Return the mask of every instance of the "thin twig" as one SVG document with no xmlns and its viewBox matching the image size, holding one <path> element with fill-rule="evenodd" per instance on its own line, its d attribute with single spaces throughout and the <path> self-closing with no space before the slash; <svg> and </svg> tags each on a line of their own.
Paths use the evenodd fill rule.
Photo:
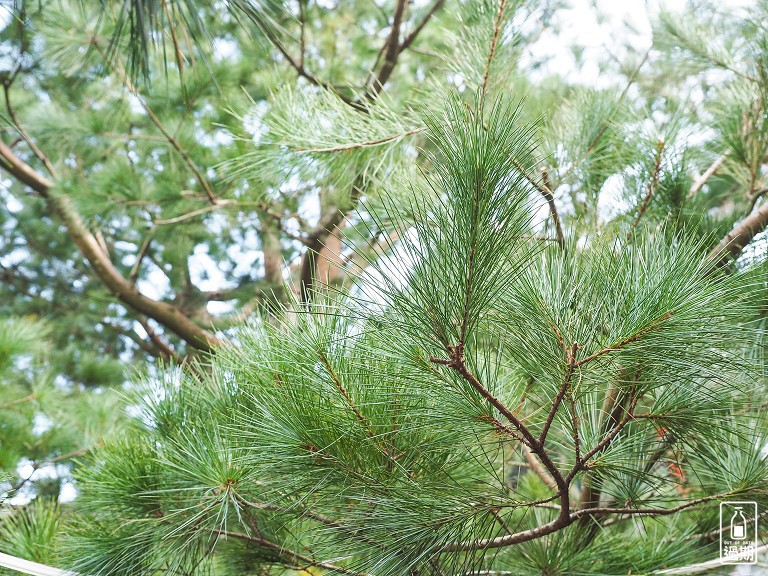
<svg viewBox="0 0 768 576">
<path fill-rule="evenodd" d="M 618 343 L 598 351 L 576 362 L 576 366 L 577 368 L 612 351 L 620 351 L 627 345 L 636 341 L 644 335 L 661 328 L 661 324 L 672 316 L 670 312 L 660 318 L 652 322 L 649 326 L 632 336 L 623 340 Z"/>
<path fill-rule="evenodd" d="M 3 85 L 4 94 L 7 111 L 12 122 L 22 138 L 27 144 L 33 153 L 44 165 L 51 176 L 56 178 L 56 171 L 53 165 L 48 158 L 34 142 L 20 123 L 14 109 L 11 104 L 10 97 L 10 81 L 5 81 Z"/>
<path fill-rule="evenodd" d="M 557 209 L 548 173 L 545 169 L 541 169 L 542 179 L 542 185 L 537 187 L 547 203 L 549 208 L 551 218 L 552 218 L 555 228 L 558 246 L 564 251 L 566 247 L 565 238 L 561 221 Z M 529 178 L 526 173 L 526 178 Z"/>
<path fill-rule="evenodd" d="M 179 365 L 184 363 L 185 358 L 178 353 L 171 345 L 161 338 L 150 325 L 145 317 L 139 316 L 137 319 L 151 341 L 158 349 L 164 357 L 169 360 L 172 359 Z"/>
<path fill-rule="evenodd" d="M 153 229 L 146 237 L 141 246 L 136 256 L 136 259 L 132 268 L 129 274 L 128 280 L 135 286 L 140 270 L 141 265 L 143 260 L 146 255 L 154 236 Z"/>
<path fill-rule="evenodd" d="M 544 446 L 548 432 L 553 422 L 557 412 L 564 398 L 568 391 L 574 371 L 576 367 L 576 353 L 578 349 L 578 344 L 574 343 L 570 348 L 565 350 L 566 356 L 566 370 L 563 382 L 553 402 L 550 410 L 546 419 L 538 440 L 542 447 Z"/>
<path fill-rule="evenodd" d="M 665 144 L 664 140 L 659 140 L 656 147 L 655 164 L 650 183 L 649 182 L 648 190 L 643 199 L 631 229 L 628 233 L 628 237 L 631 237 L 633 232 L 637 227 L 640 220 L 647 210 L 658 185 L 661 168 L 662 158 L 662 154 Z"/>
<path fill-rule="evenodd" d="M 539 182 L 531 176 L 522 164 L 516 159 L 512 157 L 512 162 L 525 179 L 535 188 L 536 188 L 548 204 L 550 214 L 556 229 L 557 242 L 561 249 L 565 249 L 565 239 L 562 224 L 557 209 L 548 173 L 544 168 L 541 169 L 542 181 Z"/>
<path fill-rule="evenodd" d="M 589 460 L 608 446 L 624 428 L 634 417 L 633 412 L 639 400 L 638 395 L 630 400 L 630 404 L 626 411 L 624 416 L 610 432 L 578 461 L 566 477 L 567 482 L 573 479 L 578 472 L 587 468 Z"/>
<path fill-rule="evenodd" d="M 210 185 L 196 164 L 179 142 L 165 127 L 133 83 L 119 61 L 109 58 L 100 45 L 96 37 L 91 37 L 91 43 L 105 62 L 113 69 L 129 92 L 136 98 L 152 122 L 163 135 L 171 146 L 177 151 L 184 162 L 189 168 L 205 192 L 210 202 L 214 205 L 219 202 L 214 193 Z"/>
<path fill-rule="evenodd" d="M 302 62 L 293 57 L 283 44 L 266 23 L 262 21 L 260 17 L 256 12 L 250 15 L 255 19 L 267 38 L 277 49 L 299 76 L 304 78 L 314 85 L 327 90 L 333 93 L 337 96 L 345 103 L 358 109 L 361 108 L 360 104 L 351 98 L 341 93 L 331 84 L 322 80 L 307 70 Z"/>
<path fill-rule="evenodd" d="M 488 58 L 486 64 L 483 80 L 481 86 L 481 91 L 480 100 L 478 104 L 478 111 L 480 110 L 484 101 L 486 94 L 491 65 L 494 57 L 501 29 L 501 25 L 503 18 L 506 4 L 506 0 L 500 0 L 496 18 L 494 31 L 491 42 Z"/>
<path fill-rule="evenodd" d="M 303 68 L 304 64 L 306 49 L 306 0 L 298 0 L 299 10 L 300 36 L 300 51 L 298 61 L 299 66 Z"/>
<path fill-rule="evenodd" d="M 5 409 L 21 404 L 37 399 L 37 393 L 32 393 L 25 396 L 2 404 L 0 404 L 0 410 Z"/>
<path fill-rule="evenodd" d="M 718 171 L 725 161 L 727 157 L 727 154 L 723 154 L 715 160 L 699 178 L 693 183 L 688 192 L 687 199 L 691 198 L 700 191 L 709 179 Z"/>
<path fill-rule="evenodd" d="M 398 139 L 419 133 L 424 132 L 427 128 L 421 127 L 408 130 L 408 131 L 373 140 L 362 142 L 331 147 L 319 148 L 310 148 L 294 147 L 293 149 L 298 152 L 311 153 L 331 153 L 352 150 L 367 147 L 373 147 Z"/>
<path fill-rule="evenodd" d="M 413 42 L 429 21 L 440 9 L 446 0 L 436 0 L 430 9 L 423 18 L 409 34 L 405 37 L 400 45 L 399 50 L 401 52 L 407 49 Z"/>
<path fill-rule="evenodd" d="M 266 549 L 274 551 L 283 562 L 289 561 L 290 565 L 301 570 L 308 566 L 312 566 L 321 568 L 335 572 L 346 574 L 353 576 L 367 576 L 366 574 L 325 562 L 306 556 L 263 538 L 224 530 L 216 529 L 214 533 L 221 536 L 234 538 L 244 540 L 258 545 Z"/>
<path fill-rule="evenodd" d="M 363 415 L 344 386 L 335 372 L 325 354 L 319 352 L 318 356 L 325 367 L 334 384 L 346 401 L 348 405 L 360 423 L 364 426 L 371 436 L 374 436 L 373 431 L 369 422 Z"/>
<path fill-rule="evenodd" d="M 162 0 L 162 6 L 168 22 L 169 26 L 172 43 L 173 44 L 175 57 L 180 75 L 183 74 L 184 66 L 183 59 L 184 61 L 183 53 L 177 37 L 176 30 L 173 20 L 169 11 L 167 0 Z"/>
<path fill-rule="evenodd" d="M 597 516 L 613 514 L 623 514 L 637 516 L 664 516 L 673 514 L 704 503 L 729 497 L 739 493 L 745 492 L 747 490 L 735 490 L 719 494 L 711 495 L 688 501 L 671 508 L 609 508 L 611 507 L 585 509 L 576 511 L 572 515 L 573 518 L 578 518 L 584 516 Z"/>
<path fill-rule="evenodd" d="M 226 206 L 235 206 L 239 203 L 229 200 L 220 200 L 215 204 L 209 205 L 203 208 L 197 209 L 181 215 L 167 219 L 155 220 L 151 223 L 155 226 L 160 226 L 174 224 L 188 220 L 209 212 L 214 211 Z"/>
<path fill-rule="evenodd" d="M 579 429 L 579 420 L 577 412 L 577 405 L 572 390 L 568 392 L 568 398 L 571 414 L 572 436 L 574 444 L 575 460 L 580 460 L 580 455 L 581 445 Z"/>
<path fill-rule="evenodd" d="M 370 438 L 375 442 L 384 455 L 388 457 L 392 466 L 396 461 L 399 455 L 392 453 L 395 451 L 382 442 L 382 438 L 375 433 L 370 422 L 362 413 L 352 398 L 350 394 L 331 365 L 326 355 L 321 352 L 318 355 L 337 389 L 341 394 L 357 419 L 361 424 Z"/>
</svg>

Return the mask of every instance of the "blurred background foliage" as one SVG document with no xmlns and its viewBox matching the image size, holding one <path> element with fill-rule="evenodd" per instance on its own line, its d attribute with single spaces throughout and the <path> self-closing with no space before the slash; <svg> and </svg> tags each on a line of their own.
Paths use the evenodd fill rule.
<svg viewBox="0 0 768 576">
<path fill-rule="evenodd" d="M 635 232 L 684 233 L 697 237 L 691 250 L 703 258 L 749 216 L 756 220 L 724 269 L 735 274 L 750 263 L 757 266 L 751 289 L 763 323 L 768 289 L 759 273 L 764 268 L 768 146 L 768 2 L 758 0 L 741 12 L 715 2 L 691 0 L 683 8 L 654 10 L 651 44 L 608 46 L 599 60 L 574 46 L 570 63 L 576 69 L 596 64 L 600 81 L 581 81 L 541 47 L 572 25 L 567 0 L 540 1 L 249 0 L 209 3 L 181 0 L 76 2 L 1 1 L 0 82 L 3 88 L 0 254 L 0 541 L 1 551 L 55 564 L 59 515 L 72 510 L 79 477 L 102 474 L 149 482 L 157 455 L 146 439 L 108 445 L 115 471 L 91 470 L 82 458 L 127 428 L 146 426 L 148 416 L 136 407 L 148 402 L 131 382 L 162 378 L 167 364 L 194 363 L 212 342 L 245 340 L 238 327 L 246 318 L 260 326 L 278 307 L 312 299 L 315 289 L 351 286 L 363 269 L 380 277 L 397 276 L 397 264 L 381 254 L 420 213 L 411 201 L 430 196 L 437 142 L 428 140 L 426 119 L 445 110 L 444 95 L 455 90 L 471 101 L 480 85 L 487 85 L 488 98 L 520 102 L 519 121 L 534 121 L 524 174 L 531 184 L 536 236 L 581 250 L 603 237 L 624 239 Z M 565 538 L 554 547 L 532 542 L 520 548 L 531 566 L 541 571 L 585 563 Z M 228 540 L 216 570 L 253 571 L 262 551 Z M 223 439 L 204 436 L 197 440 L 203 469 L 228 470 L 229 462 L 211 462 Z M 205 556 L 207 542 L 201 538 L 173 568 L 184 573 Z M 182 416 L 160 401 L 150 414 L 160 435 L 164 409 L 172 431 Z M 636 552 L 649 565 L 672 552 L 666 544 Z M 162 461 L 171 467 L 194 447 L 188 438 Z M 623 566 L 625 550 L 603 559 L 606 574 Z M 214 494 L 210 514 L 230 513 L 223 495 Z M 148 546 L 132 524 L 123 535 L 138 548 Z M 273 529 L 304 521 L 275 514 Z M 677 545 L 680 563 L 697 554 Z M 524 474 L 532 494 L 545 490 Z M 125 486 L 125 495 L 154 488 Z M 762 360 L 762 341 L 750 352 Z M 37 175 L 27 179 L 18 167 L 28 168 Z M 98 250 L 84 252 L 83 237 Z M 114 541 L 103 539 L 105 555 Z"/>
</svg>

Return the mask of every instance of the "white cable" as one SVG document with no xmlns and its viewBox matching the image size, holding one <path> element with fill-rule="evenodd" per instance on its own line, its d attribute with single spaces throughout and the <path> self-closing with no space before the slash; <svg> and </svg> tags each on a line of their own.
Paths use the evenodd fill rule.
<svg viewBox="0 0 768 576">
<path fill-rule="evenodd" d="M 8 568 L 26 574 L 33 576 L 78 576 L 74 573 L 45 565 L 15 557 L 4 553 L 0 553 L 0 567 Z"/>
</svg>

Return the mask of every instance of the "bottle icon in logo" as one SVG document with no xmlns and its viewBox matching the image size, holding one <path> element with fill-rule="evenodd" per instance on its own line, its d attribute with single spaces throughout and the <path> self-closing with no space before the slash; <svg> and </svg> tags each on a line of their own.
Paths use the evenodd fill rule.
<svg viewBox="0 0 768 576">
<path fill-rule="evenodd" d="M 731 539 L 736 540 L 743 540 L 747 538 L 747 520 L 741 510 L 741 507 L 735 507 L 735 511 L 731 519 L 730 530 Z"/>
</svg>

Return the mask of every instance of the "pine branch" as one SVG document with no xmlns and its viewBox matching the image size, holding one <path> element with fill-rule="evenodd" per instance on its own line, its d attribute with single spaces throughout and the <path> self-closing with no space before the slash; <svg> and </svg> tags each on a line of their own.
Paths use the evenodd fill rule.
<svg viewBox="0 0 768 576">
<path fill-rule="evenodd" d="M 97 37 L 91 37 L 91 43 L 102 58 L 114 71 L 128 90 L 137 100 L 152 122 L 163 135 L 169 144 L 174 148 L 191 171 L 207 196 L 211 204 L 215 205 L 221 201 L 215 195 L 210 185 L 196 164 L 179 142 L 165 127 L 133 83 L 120 62 L 109 58 L 99 43 Z"/>
<path fill-rule="evenodd" d="M 540 440 L 536 438 L 517 416 L 487 389 L 480 382 L 469 370 L 464 363 L 464 355 L 463 344 L 450 348 L 451 360 L 447 361 L 431 357 L 431 362 L 447 366 L 461 375 L 482 397 L 499 411 L 513 426 L 520 433 L 523 444 L 529 448 L 538 458 L 554 482 L 557 489 L 556 497 L 560 497 L 561 505 L 561 513 L 554 525 L 558 530 L 562 521 L 569 514 L 570 506 L 570 499 L 568 482 L 551 459 Z M 515 535 L 507 535 L 512 539 Z"/>
<path fill-rule="evenodd" d="M 400 45 L 399 50 L 401 52 L 408 49 L 433 16 L 441 9 L 445 2 L 445 0 L 436 0 L 422 19 L 410 33 L 405 37 Z"/>
<path fill-rule="evenodd" d="M 759 234 L 768 227 L 768 203 L 765 203 L 740 222 L 736 224 L 730 232 L 710 251 L 709 256 L 714 262 L 714 268 L 721 268 L 728 264 L 731 260 L 736 260 L 741 254 L 746 246 Z"/>
<path fill-rule="evenodd" d="M 74 206 L 70 198 L 52 193 L 53 182 L 38 173 L 16 155 L 4 142 L 0 140 L 0 166 L 23 184 L 28 186 L 43 198 L 49 207 L 63 222 L 69 235 L 98 278 L 111 291 L 122 301 L 133 309 L 154 319 L 177 334 L 195 348 L 208 350 L 222 342 L 217 337 L 200 327 L 185 315 L 174 305 L 149 298 L 137 290 L 130 281 L 121 275 L 102 248 L 96 238 L 89 230 Z"/>
<path fill-rule="evenodd" d="M 393 15 L 390 33 L 385 44 L 384 61 L 368 92 L 368 98 L 375 98 L 381 91 L 397 65 L 398 57 L 401 51 L 400 44 L 400 30 L 405 11 L 407 0 L 396 0 L 395 10 Z"/>
<path fill-rule="evenodd" d="M 644 197 L 635 219 L 629 232 L 628 233 L 628 237 L 630 239 L 639 222 L 647 210 L 658 185 L 661 168 L 662 158 L 662 153 L 665 145 L 665 141 L 659 140 L 657 144 L 654 167 L 646 195 Z"/>
<path fill-rule="evenodd" d="M 319 561 L 286 548 L 283 546 L 260 537 L 251 536 L 226 530 L 217 530 L 213 532 L 220 536 L 235 538 L 243 540 L 257 545 L 265 549 L 275 552 L 279 559 L 290 566 L 299 570 L 304 570 L 308 567 L 316 567 L 325 569 L 335 573 L 346 574 L 352 576 L 368 576 L 367 574 L 351 570 L 326 562 Z"/>
<path fill-rule="evenodd" d="M 661 329 L 663 323 L 673 315 L 671 313 L 667 313 L 660 318 L 652 322 L 645 328 L 632 336 L 606 348 L 600 350 L 576 362 L 576 366 L 577 368 L 600 357 L 613 351 L 619 351 L 623 349 L 629 344 L 638 340 L 643 336 L 651 332 Z"/>
<path fill-rule="evenodd" d="M 543 537 L 568 527 L 580 518 L 595 515 L 665 516 L 671 515 L 712 501 L 725 499 L 740 494 L 748 492 L 748 490 L 740 489 L 695 499 L 671 508 L 595 508 L 580 510 L 573 513 L 560 514 L 556 519 L 538 527 L 514 533 L 487 539 L 458 542 L 439 547 L 436 551 L 442 553 L 447 552 L 485 550 L 507 547 Z"/>
<path fill-rule="evenodd" d="M 487 550 L 506 547 L 537 539 L 559 531 L 571 525 L 577 518 L 572 518 L 567 509 L 561 508 L 561 513 L 553 520 L 540 526 L 510 534 L 493 538 L 477 540 L 471 540 L 453 543 L 445 545 L 434 551 L 441 553 L 449 552 L 466 551 Z M 567 511 L 563 515 L 563 510 Z"/>
<path fill-rule="evenodd" d="M 719 170 L 727 158 L 727 153 L 717 158 L 707 169 L 691 186 L 687 195 L 687 199 L 689 199 L 696 195 L 713 175 Z"/>
<path fill-rule="evenodd" d="M 491 423 L 496 430 L 499 433 L 513 438 L 522 444 L 524 448 L 528 448 L 530 450 L 522 437 L 518 433 L 518 432 L 491 415 L 483 415 L 482 419 Z M 431 362 L 441 364 L 443 363 L 437 359 L 433 359 Z"/>
<path fill-rule="evenodd" d="M 533 450 L 524 443 L 522 447 L 523 454 L 530 467 L 548 487 L 558 493 L 559 488 L 557 482 L 537 457 Z"/>
<path fill-rule="evenodd" d="M 506 0 L 500 0 L 493 35 L 491 40 L 490 47 L 483 78 L 481 85 L 480 100 L 478 104 L 478 111 L 480 110 L 484 101 L 486 95 L 491 65 L 495 54 L 501 30 L 502 22 L 506 5 Z"/>
<path fill-rule="evenodd" d="M 373 140 L 356 143 L 337 146 L 320 148 L 310 148 L 296 147 L 292 148 L 297 152 L 316 153 L 333 153 L 354 150 L 369 147 L 373 147 L 412 135 L 424 132 L 427 129 L 420 127 L 396 134 Z"/>
</svg>

